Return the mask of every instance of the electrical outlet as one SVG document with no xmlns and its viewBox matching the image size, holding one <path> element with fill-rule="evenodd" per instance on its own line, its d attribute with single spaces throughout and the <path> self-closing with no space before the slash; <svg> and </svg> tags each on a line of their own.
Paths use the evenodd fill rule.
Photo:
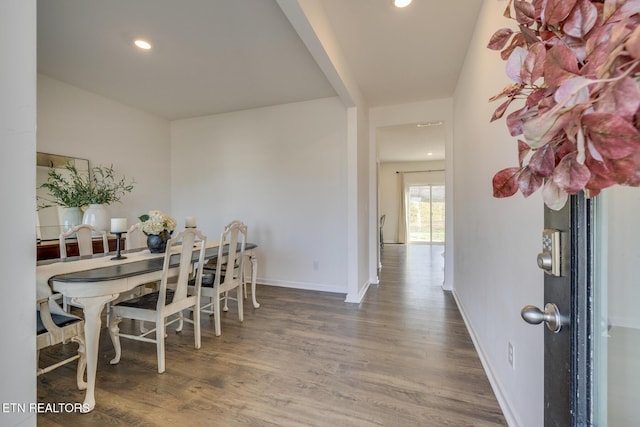
<svg viewBox="0 0 640 427">
<path fill-rule="evenodd" d="M 314 260 L 313 263 L 313 269 L 314 271 L 318 271 L 319 269 L 319 262 L 316 260 Z"/>
<path fill-rule="evenodd" d="M 508 359 L 509 365 L 513 368 L 515 368 L 514 359 L 514 348 L 511 342 L 509 342 L 508 345 Z"/>
</svg>

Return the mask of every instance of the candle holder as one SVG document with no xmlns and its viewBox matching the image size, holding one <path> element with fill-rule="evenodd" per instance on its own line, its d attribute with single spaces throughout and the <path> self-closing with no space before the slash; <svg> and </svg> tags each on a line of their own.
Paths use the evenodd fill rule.
<svg viewBox="0 0 640 427">
<path fill-rule="evenodd" d="M 126 257 L 121 255 L 121 237 L 123 233 L 121 232 L 113 232 L 113 234 L 115 234 L 117 238 L 116 244 L 117 250 L 116 248 L 117 253 L 116 256 L 111 258 L 111 260 L 120 260 L 128 258 Z"/>
</svg>

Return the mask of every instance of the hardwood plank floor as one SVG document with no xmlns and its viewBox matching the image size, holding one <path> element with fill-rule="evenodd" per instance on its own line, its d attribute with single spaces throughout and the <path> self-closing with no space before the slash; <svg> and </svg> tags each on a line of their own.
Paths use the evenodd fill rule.
<svg viewBox="0 0 640 427">
<path fill-rule="evenodd" d="M 101 336 L 96 395 L 96 409 L 90 414 L 50 413 L 38 414 L 38 426 L 96 426 L 115 425 L 160 426 L 176 425 L 223 426 L 502 426 L 506 424 L 452 296 L 441 290 L 443 274 L 442 245 L 385 245 L 380 284 L 372 286 L 360 305 L 344 303 L 344 295 L 265 286 L 258 286 L 259 310 L 245 304 L 245 323 L 239 323 L 234 302 L 222 319 L 222 337 L 214 337 L 212 317 L 202 319 L 202 349 L 194 350 L 191 325 L 178 335 L 170 327 L 166 347 L 167 371 L 157 375 L 155 345 L 127 340 L 122 341 L 123 351 L 120 365 L 110 366 L 113 350 L 106 329 Z M 80 402 L 84 394 L 75 388 L 74 363 L 38 378 L 38 402 Z M 42 360 L 73 353 L 77 346 L 70 343 L 42 352 Z M 134 326 L 124 320 L 122 328 Z"/>
</svg>

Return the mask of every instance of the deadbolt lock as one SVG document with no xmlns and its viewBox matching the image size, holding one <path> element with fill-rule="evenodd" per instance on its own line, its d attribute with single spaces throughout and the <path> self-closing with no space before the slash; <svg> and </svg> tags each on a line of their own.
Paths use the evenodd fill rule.
<svg viewBox="0 0 640 427">
<path fill-rule="evenodd" d="M 555 276 L 561 276 L 562 273 L 561 268 L 561 233 L 559 230 L 551 229 L 544 229 L 542 237 L 542 252 L 538 254 L 537 259 L 538 267 L 544 270 L 548 274 Z"/>
</svg>

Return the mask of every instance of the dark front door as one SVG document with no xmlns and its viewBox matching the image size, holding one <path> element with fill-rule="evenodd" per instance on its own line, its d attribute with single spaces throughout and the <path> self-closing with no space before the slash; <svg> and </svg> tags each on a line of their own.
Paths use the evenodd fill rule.
<svg viewBox="0 0 640 427">
<path fill-rule="evenodd" d="M 588 383 L 585 383 L 585 375 L 588 365 L 585 345 L 587 341 L 589 324 L 586 320 L 588 316 L 588 279 L 590 272 L 589 264 L 591 241 L 590 227 L 592 206 L 590 200 L 586 200 L 582 195 L 572 196 L 562 210 L 556 212 L 545 207 L 541 249 L 537 262 L 544 271 L 544 307 L 527 306 L 522 309 L 522 316 L 527 322 L 535 324 L 541 323 L 545 325 L 544 342 L 545 347 L 544 397 L 545 427 L 586 426 Z"/>
<path fill-rule="evenodd" d="M 545 426 L 580 426 L 613 427 L 640 426 L 640 311 L 637 306 L 640 299 L 640 222 L 637 217 L 640 210 L 640 188 L 617 187 L 606 190 L 595 199 L 587 200 L 581 195 L 573 196 L 564 208 L 558 212 L 546 209 L 541 253 L 538 257 L 538 265 L 545 270 L 544 279 L 545 307 L 526 306 L 522 311 L 523 318 L 529 323 L 545 323 L 544 351 L 545 363 L 544 398 Z"/>
</svg>

